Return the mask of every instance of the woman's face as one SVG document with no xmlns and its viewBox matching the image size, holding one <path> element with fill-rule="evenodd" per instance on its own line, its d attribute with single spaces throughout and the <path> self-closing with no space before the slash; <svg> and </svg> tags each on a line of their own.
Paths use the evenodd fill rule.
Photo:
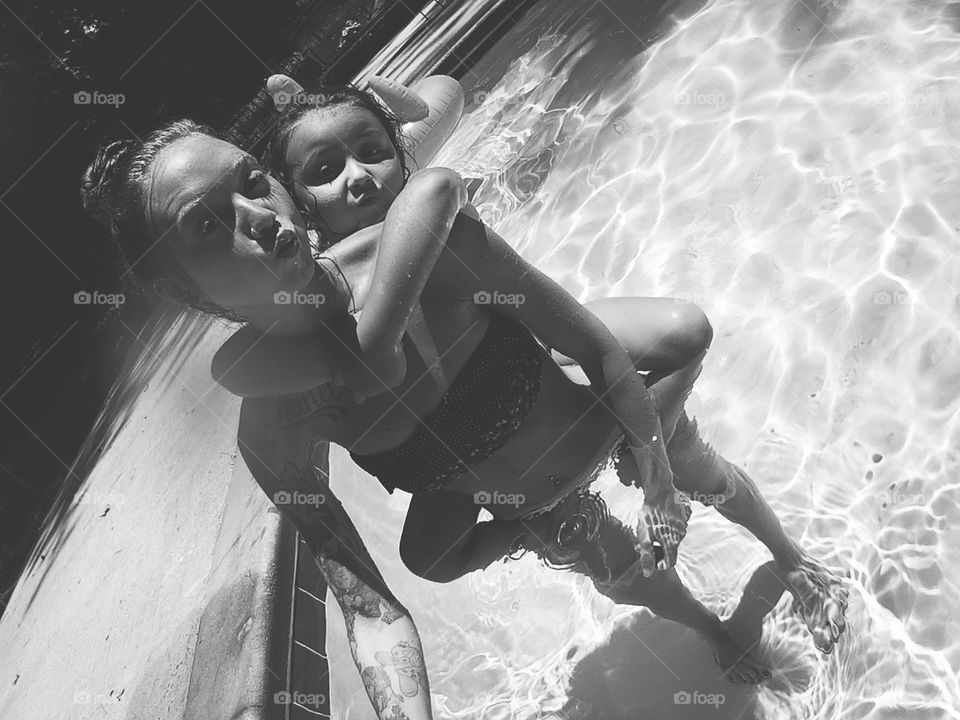
<svg viewBox="0 0 960 720">
<path fill-rule="evenodd" d="M 298 201 L 320 220 L 324 230 L 341 237 L 382 221 L 394 199 L 403 187 L 404 181 L 400 159 L 381 122 L 370 111 L 351 105 L 339 105 L 309 112 L 291 128 L 286 153 L 285 162 L 290 171 Z"/>
<path fill-rule="evenodd" d="M 199 133 L 179 139 L 162 150 L 152 164 L 147 189 L 147 215 L 152 237 L 167 243 L 181 266 L 207 298 L 220 306 L 240 311 L 245 307 L 273 304 L 275 293 L 296 291 L 306 286 L 316 271 L 305 227 L 290 197 L 278 182 L 264 172 L 252 156 L 231 144 Z"/>
</svg>

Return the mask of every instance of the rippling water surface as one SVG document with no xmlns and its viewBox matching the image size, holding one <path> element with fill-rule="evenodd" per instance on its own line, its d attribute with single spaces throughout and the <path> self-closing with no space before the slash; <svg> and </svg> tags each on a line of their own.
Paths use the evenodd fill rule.
<svg viewBox="0 0 960 720">
<path fill-rule="evenodd" d="M 895 0 L 721 0 L 672 8 L 676 15 L 638 20 L 637 2 L 543 3 L 467 77 L 468 114 L 436 162 L 484 180 L 475 201 L 482 216 L 525 256 L 582 301 L 611 296 L 673 296 L 695 301 L 707 312 L 717 334 L 689 406 L 707 440 L 753 475 L 790 532 L 828 565 L 849 570 L 852 586 L 848 631 L 834 655 L 820 657 L 784 598 L 765 620 L 762 650 L 776 677 L 758 692 L 721 681 L 704 645 L 686 630 L 600 596 L 586 580 L 540 567 L 528 557 L 446 585 L 429 585 L 397 567 L 396 550 L 405 499 L 389 498 L 335 450 L 333 475 L 393 588 L 413 612 L 421 630 L 439 717 L 496 719 L 548 717 L 583 718 L 960 718 L 958 603 L 960 599 L 960 415 L 960 202 L 960 45 L 956 3 Z M 749 578 L 770 556 L 758 542 L 708 509 L 699 508 L 681 549 L 680 572 L 696 595 L 724 618 L 732 613 Z M 334 700 L 356 717 L 373 717 L 339 635 L 333 635 Z M 715 695 L 713 705 L 676 705 L 673 694 L 684 691 Z"/>
</svg>

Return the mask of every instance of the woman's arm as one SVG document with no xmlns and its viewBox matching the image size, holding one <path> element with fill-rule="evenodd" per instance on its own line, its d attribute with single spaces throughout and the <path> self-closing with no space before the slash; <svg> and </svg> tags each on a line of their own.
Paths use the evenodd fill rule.
<svg viewBox="0 0 960 720">
<path fill-rule="evenodd" d="M 397 386 L 404 380 L 406 368 L 402 345 L 402 339 L 425 286 L 443 249 L 455 220 L 468 201 L 466 188 L 461 178 L 453 171 L 442 168 L 432 168 L 413 174 L 391 206 L 384 222 L 374 275 L 357 332 L 365 363 L 384 382 L 384 387 L 370 390 L 370 396 Z"/>
<path fill-rule="evenodd" d="M 322 476 L 299 453 L 290 451 L 297 444 L 285 443 L 282 436 L 298 435 L 297 430 L 272 425 L 269 412 L 256 413 L 257 429 L 254 433 L 243 432 L 254 412 L 247 400 L 241 411 L 241 433 L 238 440 L 241 453 L 256 481 L 306 541 L 344 615 L 348 640 L 354 660 L 378 717 L 382 719 L 427 720 L 432 718 L 429 686 L 418 632 L 410 614 L 389 590 L 347 513 Z"/>
<path fill-rule="evenodd" d="M 322 385 L 334 379 L 335 368 L 342 367 L 343 360 L 337 360 L 339 340 L 331 338 L 324 327 L 320 326 L 315 332 L 307 335 L 280 338 L 268 336 L 246 326 L 238 330 L 216 351 L 211 364 L 211 374 L 216 381 L 232 393 L 241 397 L 263 398 L 303 391 Z"/>
</svg>

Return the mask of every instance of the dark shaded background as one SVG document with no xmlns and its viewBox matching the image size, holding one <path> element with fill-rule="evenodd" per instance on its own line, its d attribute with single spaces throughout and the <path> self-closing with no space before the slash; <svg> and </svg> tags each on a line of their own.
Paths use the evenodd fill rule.
<svg viewBox="0 0 960 720">
<path fill-rule="evenodd" d="M 140 136 L 165 120 L 187 116 L 222 129 L 229 126 L 239 110 L 249 105 L 270 74 L 304 62 L 304 37 L 314 46 L 307 60 L 318 67 L 336 57 L 341 30 L 349 20 L 363 24 L 373 13 L 374 1 L 275 0 L 270 5 L 232 0 L 167 0 L 133 5 L 105 0 L 36 2 L 0 0 L 0 215 L 3 225 L 4 342 L 0 370 L 0 613 L 44 517 L 125 358 L 150 312 L 144 301 L 129 295 L 119 309 L 74 303 L 74 293 L 82 290 L 114 293 L 123 290 L 113 250 L 101 231 L 83 213 L 78 193 L 80 175 L 104 138 Z M 75 92 L 123 94 L 123 105 L 76 104 Z"/>
</svg>

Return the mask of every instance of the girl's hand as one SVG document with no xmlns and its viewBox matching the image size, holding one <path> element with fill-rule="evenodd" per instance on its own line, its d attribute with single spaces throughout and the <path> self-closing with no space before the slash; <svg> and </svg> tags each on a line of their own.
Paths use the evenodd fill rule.
<svg viewBox="0 0 960 720">
<path fill-rule="evenodd" d="M 639 550 L 641 557 L 641 566 L 644 577 L 650 577 L 655 570 L 666 570 L 675 566 L 680 542 L 685 536 L 687 529 L 687 523 L 691 513 L 690 501 L 685 494 L 678 490 L 659 498 L 645 499 L 642 510 L 643 516 L 638 532 L 642 538 Z"/>
<path fill-rule="evenodd" d="M 616 466 L 618 475 L 622 484 L 644 488 L 643 520 L 639 528 L 641 565 L 645 577 L 651 576 L 654 571 L 669 569 L 675 565 L 680 542 L 686 534 L 687 522 L 691 513 L 689 501 L 685 495 L 674 488 L 670 466 L 660 459 L 653 445 L 623 453 L 619 458 Z M 657 473 L 661 473 L 659 479 L 653 479 Z"/>
</svg>

